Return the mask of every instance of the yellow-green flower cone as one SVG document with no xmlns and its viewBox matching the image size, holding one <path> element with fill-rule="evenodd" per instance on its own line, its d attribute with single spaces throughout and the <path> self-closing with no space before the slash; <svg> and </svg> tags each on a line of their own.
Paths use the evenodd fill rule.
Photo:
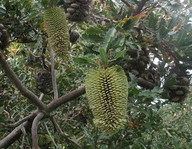
<svg viewBox="0 0 192 149">
<path fill-rule="evenodd" d="M 58 56 L 62 57 L 66 55 L 68 49 L 69 37 L 69 33 L 66 18 L 64 11 L 64 10 L 58 7 L 52 7 L 54 8 L 49 8 L 45 11 L 44 16 L 44 18 L 45 28 L 49 38 L 50 43 L 56 54 L 56 56 Z"/>
<path fill-rule="evenodd" d="M 94 122 L 97 127 L 102 131 L 108 134 L 113 134 L 117 133 L 120 129 L 122 129 L 126 120 L 127 111 L 126 110 L 127 106 L 128 94 L 128 83 L 127 78 L 123 70 L 120 66 L 112 66 L 112 67 L 105 69 L 100 68 L 96 70 L 90 70 L 86 77 L 85 82 L 86 93 L 88 98 L 89 105 L 92 111 L 94 118 Z"/>
</svg>

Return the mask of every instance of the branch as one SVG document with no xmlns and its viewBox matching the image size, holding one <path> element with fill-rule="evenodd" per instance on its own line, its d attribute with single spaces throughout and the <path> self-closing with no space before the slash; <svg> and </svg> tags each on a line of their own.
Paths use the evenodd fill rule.
<svg viewBox="0 0 192 149">
<path fill-rule="evenodd" d="M 131 7 L 131 6 L 127 1 L 123 0 L 121 0 L 127 7 Z"/>
<path fill-rule="evenodd" d="M 52 111 L 59 107 L 61 105 L 80 96 L 84 94 L 85 92 L 85 87 L 81 87 L 67 94 L 62 96 L 56 100 L 54 100 L 50 103 L 47 105 L 47 111 L 51 112 Z"/>
<path fill-rule="evenodd" d="M 17 127 L 8 135 L 1 140 L 0 141 L 0 148 L 7 148 L 13 143 L 17 140 L 19 140 L 17 139 L 21 136 L 22 132 L 22 128 L 24 127 L 26 128 L 31 126 L 31 123 L 27 121 L 28 122 L 25 122 Z"/>
<path fill-rule="evenodd" d="M 59 134 L 63 134 L 63 132 L 58 123 L 57 123 L 55 118 L 53 117 L 55 116 L 51 116 L 50 119 L 53 124 L 54 128 Z"/>
<path fill-rule="evenodd" d="M 74 99 L 75 98 L 76 98 L 84 94 L 85 92 L 85 87 L 81 87 L 67 94 L 62 96 L 56 100 L 54 100 L 49 104 L 48 105 L 49 108 L 48 108 L 46 112 L 50 112 L 57 108 L 58 107 L 62 104 Z M 1 148 L 5 147 L 4 148 L 8 147 L 17 140 L 18 140 L 18 139 L 21 135 L 22 134 L 22 130 L 20 130 L 24 127 L 27 128 L 31 128 L 31 123 L 28 121 L 27 121 L 22 124 L 21 124 L 13 130 L 13 131 L 0 141 L 0 148 Z M 35 111 L 34 117 L 31 116 L 31 120 L 33 120 L 37 113 Z M 28 120 L 30 120 L 29 118 Z M 22 121 L 24 121 L 23 119 Z"/>
<path fill-rule="evenodd" d="M 52 83 L 54 94 L 54 99 L 57 99 L 58 97 L 58 92 L 56 79 L 56 75 L 54 67 L 54 56 L 55 58 L 53 48 L 52 49 L 51 44 L 49 44 L 50 46 L 50 50 L 51 64 L 51 69 Z"/>
<path fill-rule="evenodd" d="M 39 149 L 38 142 L 38 136 L 37 132 L 38 126 L 39 121 L 44 117 L 44 113 L 40 112 L 35 118 L 33 121 L 31 130 L 32 138 L 32 149 Z"/>
<path fill-rule="evenodd" d="M 13 70 L 11 70 L 11 69 L 5 60 L 4 60 L 2 55 L 1 54 L 0 52 L 0 63 L 5 72 L 9 78 L 20 91 L 23 95 L 24 96 L 26 97 L 37 106 L 38 106 L 39 109 L 45 109 L 46 107 L 46 106 L 43 102 L 42 103 L 39 99 L 35 94 L 26 88 L 18 78 L 16 74 L 15 74 Z"/>
<path fill-rule="evenodd" d="M 8 127 L 14 127 L 14 128 L 18 126 L 24 122 L 30 119 L 32 119 L 36 116 L 38 111 L 35 111 L 29 115 L 18 121 L 13 124 L 9 124 Z M 43 100 L 42 99 L 44 95 L 42 92 L 39 98 L 39 100 Z"/>
<path fill-rule="evenodd" d="M 53 143 L 56 149 L 57 147 L 58 149 L 58 147 L 54 139 L 51 134 L 47 125 L 47 124 L 44 123 L 45 128 L 49 136 Z"/>
<path fill-rule="evenodd" d="M 150 1 L 148 0 L 141 0 L 141 1 L 138 5 L 137 9 L 134 11 L 133 15 L 137 15 L 137 14 L 141 13 L 142 10 L 147 1 Z"/>
<path fill-rule="evenodd" d="M 28 121 L 30 119 L 34 118 L 36 114 L 36 112 L 34 112 L 29 115 L 20 120 L 13 124 L 9 124 L 8 127 L 16 127 L 20 125 L 26 121 Z"/>
</svg>

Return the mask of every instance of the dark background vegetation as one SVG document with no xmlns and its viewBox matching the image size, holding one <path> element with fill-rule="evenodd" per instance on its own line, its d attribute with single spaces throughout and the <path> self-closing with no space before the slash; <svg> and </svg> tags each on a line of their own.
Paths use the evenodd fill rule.
<svg viewBox="0 0 192 149">
<path fill-rule="evenodd" d="M 75 43 L 70 43 L 69 53 L 70 57 L 67 59 L 55 58 L 55 63 L 56 75 L 59 97 L 68 93 L 84 85 L 84 78 L 90 68 L 97 68 L 100 64 L 108 66 L 120 65 L 125 69 L 129 82 L 128 117 L 124 129 L 112 136 L 107 135 L 99 131 L 94 125 L 92 121 L 93 117 L 88 105 L 86 95 L 76 96 L 52 111 L 47 117 L 40 121 L 38 128 L 39 145 L 42 149 L 53 148 L 64 149 L 62 148 L 76 149 L 80 148 L 85 149 L 183 149 L 192 149 L 192 111 L 190 82 L 190 78 L 192 67 L 192 20 L 191 16 L 192 10 L 192 0 L 172 0 L 168 1 L 164 0 L 104 0 L 98 0 L 93 3 L 91 12 L 86 20 L 79 22 L 68 21 L 70 31 L 79 31 L 80 37 Z M 36 80 L 37 69 L 50 67 L 50 53 L 47 44 L 47 36 L 44 28 L 43 13 L 45 10 L 44 3 L 49 3 L 49 0 L 45 1 L 13 0 L 4 0 L 0 2 L 0 23 L 3 24 L 9 35 L 9 45 L 6 50 L 0 49 L 0 53 L 2 58 L 1 63 L 6 60 L 8 64 L 25 86 L 39 97 L 43 94 L 37 89 Z M 16 126 L 11 125 L 27 116 L 32 112 L 37 109 L 37 104 L 34 104 L 24 96 L 8 77 L 8 74 L 0 64 L 0 139 L 3 140 Z M 31 148 L 32 144 L 30 128 L 25 127 L 21 127 L 21 135 L 16 139 L 11 139 L 7 140 L 9 148 Z M 42 102 L 46 104 L 50 103 L 53 99 L 53 93 L 43 95 Z M 63 8 L 67 1 L 61 0 L 57 5 Z M 59 124 L 59 128 L 54 126 Z"/>
</svg>

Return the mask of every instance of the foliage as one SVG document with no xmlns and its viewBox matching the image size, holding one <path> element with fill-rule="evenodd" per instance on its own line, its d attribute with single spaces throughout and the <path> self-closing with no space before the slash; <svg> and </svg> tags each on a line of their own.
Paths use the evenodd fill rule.
<svg viewBox="0 0 192 149">
<path fill-rule="evenodd" d="M 102 149 L 155 148 L 153 149 L 174 148 L 179 149 L 184 148 L 188 149 L 192 148 L 191 107 L 191 94 L 188 86 L 189 95 L 182 103 L 174 103 L 170 101 L 168 97 L 164 95 L 165 90 L 163 86 L 169 84 L 169 87 L 175 87 L 176 83 L 176 78 L 166 83 L 166 77 L 173 73 L 173 68 L 181 69 L 185 73 L 181 75 L 185 77 L 189 80 L 192 67 L 192 54 L 191 50 L 192 42 L 192 27 L 190 15 L 192 8 L 192 1 L 187 0 L 181 1 L 177 1 L 173 0 L 169 1 L 162 0 L 158 1 L 136 0 L 130 0 L 126 2 L 119 0 L 110 0 L 102 1 L 94 1 L 90 19 L 80 23 L 67 22 L 70 30 L 78 30 L 81 35 L 77 42 L 70 44 L 69 59 L 62 59 L 58 57 L 55 60 L 55 66 L 57 74 L 57 81 L 59 97 L 75 89 L 84 84 L 84 78 L 90 68 L 105 67 L 109 67 L 113 65 L 121 65 L 123 68 L 127 62 L 130 63 L 133 59 L 140 60 L 141 52 L 145 49 L 148 53 L 149 58 L 146 63 L 145 68 L 139 67 L 140 71 L 145 74 L 144 76 L 136 75 L 131 71 L 125 69 L 129 82 L 129 87 L 128 116 L 125 128 L 114 135 L 107 135 L 99 131 L 93 122 L 93 116 L 90 110 L 86 96 L 84 95 L 75 100 L 62 105 L 51 114 L 57 121 L 64 133 L 60 134 L 55 131 L 49 119 L 43 119 L 40 124 L 38 129 L 40 148 L 70 148 Z M 44 28 L 43 13 L 46 7 L 53 5 L 49 0 L 36 1 L 22 0 L 18 1 L 12 0 L 5 0 L 0 2 L 0 23 L 3 23 L 9 33 L 10 39 L 10 44 L 6 51 L 0 51 L 4 56 L 10 66 L 24 85 L 38 96 L 42 94 L 36 89 L 35 78 L 36 71 L 40 68 L 50 68 L 49 47 L 47 41 L 47 36 Z M 33 104 L 28 101 L 11 82 L 0 66 L 0 136 L 1 140 L 13 130 L 8 125 L 23 118 L 36 108 Z M 23 136 L 9 148 L 30 148 L 31 144 L 31 135 L 27 130 L 23 130 Z M 152 70 L 158 72 L 152 75 L 155 81 L 153 88 L 146 88 L 140 85 L 139 78 L 144 77 L 149 82 L 150 75 L 145 71 Z M 44 95 L 42 101 L 47 104 L 54 98 L 52 94 Z M 56 4 L 61 7 L 67 0 L 61 0 Z M 132 56 L 132 51 L 136 51 L 136 56 Z M 3 92 L 1 92 L 1 83 L 3 87 Z M 178 75 L 176 70 L 174 74 Z"/>
</svg>

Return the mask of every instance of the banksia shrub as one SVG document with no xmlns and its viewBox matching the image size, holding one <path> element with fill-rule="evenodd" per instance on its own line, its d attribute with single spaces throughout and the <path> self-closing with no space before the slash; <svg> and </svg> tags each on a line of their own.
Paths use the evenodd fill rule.
<svg viewBox="0 0 192 149">
<path fill-rule="evenodd" d="M 125 117 L 126 119 L 126 111 L 128 96 L 128 83 L 127 78 L 123 70 L 120 66 L 112 66 L 112 67 L 105 69 L 90 70 L 86 77 L 85 82 L 86 93 L 88 98 L 89 105 L 92 111 L 94 118 L 94 122 L 97 127 L 102 131 L 108 134 L 112 134 L 116 133 L 124 126 L 124 122 L 126 122 Z"/>
<path fill-rule="evenodd" d="M 9 41 L 9 37 L 7 31 L 4 26 L 4 25 L 0 23 L 0 50 L 4 50 L 8 45 Z"/>
<path fill-rule="evenodd" d="M 61 8 L 57 7 L 51 7 L 53 8 L 49 8 L 45 11 L 44 16 L 45 28 L 49 38 L 50 43 L 56 53 L 56 55 L 61 56 L 65 56 L 68 48 L 69 38 L 69 33 L 68 28 L 64 11 Z"/>
<path fill-rule="evenodd" d="M 70 21 L 77 22 L 81 22 L 87 20 L 89 18 L 91 11 L 90 12 L 92 1 L 93 0 L 72 0 L 68 3 L 64 4 L 64 6 L 63 6 L 65 10 L 67 18 Z"/>
<path fill-rule="evenodd" d="M 36 76 L 36 86 L 38 90 L 45 94 L 48 94 L 52 92 L 53 91 L 52 84 L 52 80 L 51 73 L 48 71 L 44 69 L 39 69 L 38 71 L 37 69 Z"/>
</svg>

